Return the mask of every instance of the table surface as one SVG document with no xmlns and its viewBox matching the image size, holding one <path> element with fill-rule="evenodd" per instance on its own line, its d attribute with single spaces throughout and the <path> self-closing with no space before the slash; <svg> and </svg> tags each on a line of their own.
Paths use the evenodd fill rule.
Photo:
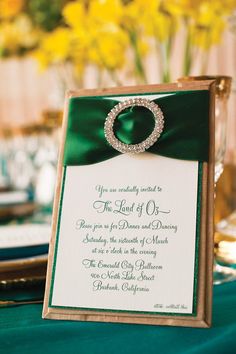
<svg viewBox="0 0 236 354">
<path fill-rule="evenodd" d="M 42 305 L 27 305 L 0 309 L 0 353 L 16 354 L 56 354 L 114 354 L 119 353 L 126 354 L 179 353 L 184 354 L 197 353 L 236 354 L 236 282 L 215 286 L 214 290 L 213 313 L 213 326 L 209 329 L 201 329 L 121 324 L 77 322 L 45 320 L 41 319 Z"/>
</svg>

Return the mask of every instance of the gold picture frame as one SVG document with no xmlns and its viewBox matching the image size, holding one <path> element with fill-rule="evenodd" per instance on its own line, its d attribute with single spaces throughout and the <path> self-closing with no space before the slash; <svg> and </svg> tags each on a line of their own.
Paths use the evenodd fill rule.
<svg viewBox="0 0 236 354">
<path fill-rule="evenodd" d="M 53 212 L 52 231 L 50 245 L 48 264 L 46 286 L 43 313 L 43 318 L 47 319 L 91 321 L 131 323 L 142 324 L 199 327 L 211 327 L 212 309 L 212 279 L 213 257 L 213 207 L 214 185 L 214 114 L 215 88 L 214 81 L 204 81 L 167 84 L 126 87 L 107 89 L 70 91 L 67 95 L 65 103 L 64 115 L 62 131 L 62 140 L 58 165 L 57 180 Z M 99 311 L 56 308 L 49 306 L 50 289 L 51 287 L 56 236 L 59 213 L 59 208 L 62 185 L 63 169 L 63 157 L 68 119 L 68 102 L 71 97 L 84 96 L 104 96 L 113 94 L 117 95 L 158 92 L 191 91 L 208 90 L 210 94 L 210 100 L 209 121 L 210 127 L 209 162 L 203 162 L 201 206 L 201 217 L 199 253 L 198 283 L 197 294 L 196 316 L 179 316 L 148 314 L 132 314 L 125 312 L 116 313 L 108 311 Z"/>
</svg>

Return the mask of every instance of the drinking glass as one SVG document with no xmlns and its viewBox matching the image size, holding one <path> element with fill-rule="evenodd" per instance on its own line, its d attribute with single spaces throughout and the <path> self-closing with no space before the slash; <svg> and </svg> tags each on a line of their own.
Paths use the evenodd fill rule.
<svg viewBox="0 0 236 354">
<path fill-rule="evenodd" d="M 222 267 L 224 267 L 225 273 L 223 278 L 223 282 L 228 281 L 236 280 L 236 221 L 236 209 L 230 215 L 220 221 L 216 225 L 217 237 L 218 239 L 216 252 L 216 256 L 218 260 Z M 236 94 L 236 80 L 233 81 L 232 93 L 235 98 Z"/>
</svg>

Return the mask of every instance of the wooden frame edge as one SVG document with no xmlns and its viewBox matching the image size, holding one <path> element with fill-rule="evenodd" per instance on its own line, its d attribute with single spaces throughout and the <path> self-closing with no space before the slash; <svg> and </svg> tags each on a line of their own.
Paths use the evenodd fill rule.
<svg viewBox="0 0 236 354">
<path fill-rule="evenodd" d="M 208 201 L 207 199 L 208 206 L 207 211 L 208 209 L 207 221 L 208 219 L 207 238 L 207 245 L 205 253 L 205 258 L 207 259 L 206 266 L 206 296 L 205 300 L 206 304 L 205 321 L 210 327 L 212 323 L 212 308 L 213 286 L 213 273 L 214 251 L 214 189 L 215 187 L 214 182 L 215 160 L 215 93 L 216 87 L 215 82 L 212 82 L 209 87 L 210 95 L 210 115 L 209 113 L 210 121 L 210 135 L 209 139 L 210 143 L 209 159 L 208 168 Z"/>
<path fill-rule="evenodd" d="M 205 90 L 209 90 L 210 85 L 215 81 L 213 80 L 204 80 L 202 81 L 195 81 L 189 81 L 172 83 L 164 84 L 140 85 L 134 86 L 130 86 L 114 87 L 99 89 L 86 89 L 70 90 L 68 93 L 69 97 L 86 96 L 97 96 L 116 95 L 123 94 L 125 90 L 126 94 L 138 93 L 142 94 L 143 93 L 149 93 L 157 91 L 161 92 L 182 91 L 192 91 Z"/>
<path fill-rule="evenodd" d="M 164 317 L 153 317 L 151 318 L 135 316 L 122 316 L 116 315 L 112 316 L 106 315 L 95 315 L 89 314 L 85 315 L 71 314 L 60 312 L 56 312 L 55 313 L 53 309 L 49 309 L 45 314 L 45 319 L 61 320 L 80 321 L 98 322 L 113 323 L 139 324 L 152 325 L 178 326 L 182 327 L 205 328 L 209 328 L 210 326 L 208 322 L 204 319 L 188 319 L 169 317 L 168 318 Z"/>
<path fill-rule="evenodd" d="M 134 86 L 112 87 L 108 88 L 98 89 L 83 89 L 73 90 L 69 91 L 70 97 L 81 96 L 104 96 L 112 94 L 121 94 L 123 93 L 127 94 L 138 93 L 142 94 L 143 93 L 150 93 L 155 91 L 164 92 L 178 91 L 201 90 L 208 90 L 213 80 L 206 80 L 200 81 L 189 81 L 172 83 L 162 84 L 140 85 Z"/>
</svg>

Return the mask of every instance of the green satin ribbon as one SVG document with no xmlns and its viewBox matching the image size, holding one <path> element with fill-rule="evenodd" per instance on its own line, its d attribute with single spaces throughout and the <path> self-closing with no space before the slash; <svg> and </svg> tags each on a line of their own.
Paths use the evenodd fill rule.
<svg viewBox="0 0 236 354">
<path fill-rule="evenodd" d="M 148 151 L 152 153 L 168 157 L 185 160 L 208 161 L 209 141 L 209 92 L 205 90 L 199 91 L 190 91 L 176 92 L 168 96 L 160 97 L 154 100 L 160 107 L 163 111 L 165 122 L 164 129 L 160 137 L 157 141 Z M 68 122 L 64 153 L 64 165 L 85 165 L 100 162 L 121 154 L 107 143 L 104 133 L 104 124 L 108 113 L 119 101 L 114 99 L 114 95 L 110 98 L 104 97 L 74 97 L 69 100 Z M 152 132 L 154 125 L 154 121 L 152 113 L 147 108 L 134 106 L 126 109 L 120 113 L 114 124 L 114 132 L 118 139 L 127 144 L 135 144 L 144 140 Z"/>
</svg>

